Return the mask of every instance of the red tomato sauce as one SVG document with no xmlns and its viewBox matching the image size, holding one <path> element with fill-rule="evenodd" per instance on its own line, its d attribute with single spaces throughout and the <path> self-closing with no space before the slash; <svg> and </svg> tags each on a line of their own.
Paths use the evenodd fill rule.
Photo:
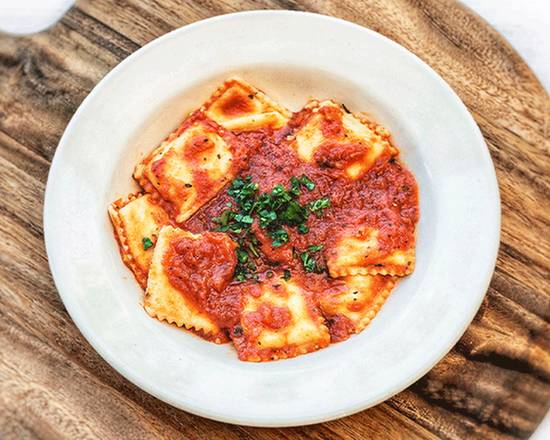
<svg viewBox="0 0 550 440">
<path fill-rule="evenodd" d="M 242 94 L 237 93 L 230 96 L 224 100 L 221 106 L 221 113 L 228 116 L 237 116 L 243 114 L 252 113 L 254 109 L 254 106 L 252 102 L 254 95 L 243 96 Z"/>
<path fill-rule="evenodd" d="M 279 307 L 266 304 L 261 304 L 255 312 L 251 312 L 247 314 L 247 319 L 251 321 L 256 321 L 258 325 L 252 325 L 251 327 L 257 328 L 258 327 L 266 327 L 275 330 L 277 330 L 288 326 L 291 320 L 291 316 L 287 307 Z"/>
<path fill-rule="evenodd" d="M 345 316 L 341 315 L 342 316 L 334 316 L 329 318 L 327 323 L 330 331 L 331 338 L 331 342 L 340 342 L 348 339 L 350 334 L 353 333 L 354 325 L 350 319 Z"/>
<path fill-rule="evenodd" d="M 293 131 L 312 113 L 307 108 L 295 114 L 286 127 L 276 131 L 268 129 L 234 135 L 234 148 L 247 152 L 242 160 L 240 176 L 250 176 L 259 186 L 259 193 L 271 191 L 276 184 L 282 184 L 288 189 L 290 177 L 306 175 L 316 184 L 313 190 L 302 189 L 298 201 L 302 204 L 321 198 L 330 197 L 331 207 L 324 210 L 321 217 L 311 214 L 306 224 L 309 228 L 308 234 L 299 234 L 295 228 L 285 227 L 289 235 L 289 243 L 273 248 L 270 237 L 255 222 L 251 228 L 260 242 L 261 255 L 255 259 L 260 281 L 266 278 L 266 273 L 275 272 L 279 276 L 284 269 L 290 269 L 293 281 L 297 280 L 310 291 L 320 294 L 339 285 L 341 281 L 331 279 L 327 274 L 305 273 L 300 260 L 296 255 L 312 245 L 328 245 L 342 230 L 359 225 L 369 226 L 379 230 L 380 250 L 407 249 L 414 240 L 414 232 L 418 217 L 418 190 L 414 177 L 396 158 L 382 157 L 359 180 L 350 180 L 344 177 L 340 162 L 353 161 L 354 145 L 345 145 L 329 153 L 328 143 L 326 151 L 331 163 L 303 163 L 289 145 Z M 220 326 L 239 333 L 239 312 L 244 290 L 249 291 L 254 281 L 239 283 L 231 279 L 236 257 L 230 252 L 218 254 L 208 249 L 194 249 L 190 258 L 176 251 L 172 253 L 176 266 L 188 272 L 171 274 L 171 282 L 195 293 L 196 301 L 215 317 Z M 220 215 L 232 200 L 227 193 L 229 184 L 180 227 L 195 233 L 203 233 L 219 226 L 212 220 Z M 332 119 L 330 112 L 342 111 L 328 107 L 322 109 L 329 120 L 321 126 L 326 137 L 339 136 L 342 128 L 336 113 Z M 257 318 L 266 326 L 275 328 L 287 319 L 281 311 L 259 309 Z M 350 323 L 343 318 L 328 323 L 334 341 L 344 340 L 349 334 Z M 182 242 L 178 245 L 182 249 L 193 244 Z M 318 258 L 323 259 L 321 251 Z M 189 263 L 188 269 L 182 268 Z M 183 264 L 178 264 L 180 257 Z"/>
<path fill-rule="evenodd" d="M 172 242 L 164 257 L 163 264 L 170 282 L 175 287 L 200 310 L 204 310 L 218 322 L 221 327 L 228 327 L 240 309 L 240 294 L 226 295 L 224 292 L 232 280 L 237 260 L 235 253 L 236 244 L 228 240 L 224 234 L 207 232 L 199 239 L 182 237 Z"/>
<path fill-rule="evenodd" d="M 342 143 L 330 141 L 326 141 L 318 147 L 314 155 L 315 160 L 319 166 L 323 167 L 341 169 L 362 158 L 364 154 L 364 145 L 356 143 Z"/>
<path fill-rule="evenodd" d="M 335 138 L 344 136 L 344 129 L 341 118 L 342 116 L 342 109 L 330 106 L 324 106 L 319 109 L 319 113 L 323 116 L 321 127 L 322 132 L 324 137 L 329 138 L 333 137 Z"/>
</svg>

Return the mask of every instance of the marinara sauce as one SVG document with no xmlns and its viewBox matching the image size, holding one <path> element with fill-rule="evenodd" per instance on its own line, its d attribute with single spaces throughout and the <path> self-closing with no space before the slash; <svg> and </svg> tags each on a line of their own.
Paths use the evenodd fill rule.
<svg viewBox="0 0 550 440">
<path fill-rule="evenodd" d="M 340 287 L 342 282 L 329 277 L 328 273 L 305 273 L 297 254 L 312 245 L 328 245 L 343 230 L 360 224 L 379 230 L 378 239 L 381 249 L 407 249 L 414 241 L 414 233 L 419 214 L 417 185 L 413 176 L 395 157 L 382 156 L 360 179 L 352 180 L 345 177 L 342 168 L 357 157 L 357 145 L 331 143 L 330 138 L 341 133 L 342 127 L 339 118 L 331 114 L 335 109 L 329 107 L 322 109 L 326 114 L 321 127 L 326 140 L 320 151 L 326 151 L 325 161 L 315 160 L 310 163 L 302 162 L 289 145 L 293 133 L 311 111 L 307 108 L 294 114 L 288 125 L 279 130 L 264 129 L 235 135 L 234 141 L 241 151 L 247 151 L 248 160 L 241 170 L 240 176 L 250 176 L 259 186 L 258 193 L 269 192 L 279 183 L 288 188 L 290 177 L 305 175 L 316 184 L 312 191 L 302 190 L 297 200 L 303 205 L 320 198 L 330 198 L 331 207 L 324 210 L 322 216 L 310 215 L 307 221 L 308 233 L 302 235 L 293 227 L 285 227 L 289 237 L 288 243 L 278 247 L 271 246 L 271 239 L 259 226 L 256 220 L 251 229 L 261 244 L 259 257 L 255 258 L 259 281 L 266 280 L 269 274 L 287 269 L 292 272 L 292 280 L 306 286 L 308 290 L 318 294 Z M 243 290 L 250 293 L 253 280 L 240 283 L 233 280 L 231 270 L 235 263 L 235 256 L 228 252 L 218 254 L 207 249 L 211 245 L 207 242 L 196 245 L 206 249 L 193 249 L 192 262 L 182 255 L 188 250 L 189 243 L 176 244 L 176 256 L 171 261 L 172 271 L 187 270 L 181 277 L 173 276 L 169 279 L 177 287 L 188 278 L 193 285 L 185 285 L 183 291 L 193 291 L 196 298 L 215 319 L 222 328 L 232 329 L 238 322 Z M 194 233 L 202 233 L 214 230 L 218 225 L 212 220 L 221 215 L 231 200 L 227 186 L 180 226 Z M 283 311 L 258 310 L 258 318 L 266 325 L 276 328 L 285 320 Z M 343 316 L 338 322 L 327 322 L 334 341 L 346 339 L 348 324 Z M 221 265 L 221 271 L 214 269 L 215 265 Z"/>
</svg>

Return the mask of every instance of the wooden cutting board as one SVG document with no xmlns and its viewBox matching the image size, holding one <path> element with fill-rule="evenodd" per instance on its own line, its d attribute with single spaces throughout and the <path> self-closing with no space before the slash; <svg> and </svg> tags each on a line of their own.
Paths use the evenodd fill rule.
<svg viewBox="0 0 550 440">
<path fill-rule="evenodd" d="M 526 438 L 537 426 L 550 404 L 550 227 L 549 96 L 516 52 L 486 23 L 460 4 L 445 0 L 297 1 L 287 0 L 190 2 L 173 0 L 79 1 L 54 28 L 27 38 L 0 36 L 0 439 L 47 438 L 78 438 L 287 439 L 440 438 L 459 439 Z M 302 428 L 262 429 L 234 426 L 210 421 L 176 409 L 153 398 L 124 379 L 99 357 L 79 332 L 65 310 L 52 281 L 43 244 L 42 207 L 48 169 L 60 137 L 71 116 L 95 84 L 120 61 L 151 40 L 171 30 L 207 17 L 236 10 L 282 8 L 314 11 L 351 20 L 379 32 L 400 43 L 432 66 L 458 93 L 481 128 L 496 167 L 502 199 L 502 239 L 496 271 L 482 307 L 466 333 L 449 354 L 418 382 L 381 405 L 340 420 Z"/>
</svg>

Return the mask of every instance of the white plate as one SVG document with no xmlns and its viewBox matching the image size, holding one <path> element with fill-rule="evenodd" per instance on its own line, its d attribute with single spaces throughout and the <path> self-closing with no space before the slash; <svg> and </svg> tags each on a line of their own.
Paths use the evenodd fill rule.
<svg viewBox="0 0 550 440">
<path fill-rule="evenodd" d="M 205 20 L 174 31 L 146 45 L 117 66 L 93 90 L 74 115 L 59 144 L 50 171 L 45 200 L 45 237 L 51 269 L 64 304 L 82 333 L 107 362 L 136 385 L 160 399 L 192 413 L 227 422 L 261 426 L 284 426 L 314 423 L 348 415 L 383 401 L 421 377 L 452 348 L 473 318 L 486 291 L 494 267 L 499 240 L 500 218 L 498 190 L 493 166 L 481 133 L 463 104 L 446 83 L 423 62 L 403 48 L 379 34 L 349 22 L 309 13 L 263 11 L 227 15 Z M 367 110 L 392 132 L 405 162 L 414 173 L 419 184 L 421 217 L 418 230 L 416 271 L 401 282 L 372 324 L 361 334 L 317 352 L 288 360 L 259 364 L 239 362 L 231 345 L 218 346 L 148 317 L 141 306 L 142 292 L 120 259 L 106 209 L 109 202 L 137 188 L 130 175 L 136 162 L 178 124 L 186 112 L 198 106 L 225 77 L 237 73 L 295 111 L 310 97 L 339 99 L 353 110 Z"/>
</svg>

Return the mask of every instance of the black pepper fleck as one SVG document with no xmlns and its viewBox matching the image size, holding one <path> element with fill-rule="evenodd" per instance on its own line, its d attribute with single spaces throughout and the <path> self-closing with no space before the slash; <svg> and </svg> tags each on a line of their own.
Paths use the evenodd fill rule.
<svg viewBox="0 0 550 440">
<path fill-rule="evenodd" d="M 239 325 L 235 325 L 233 328 L 232 332 L 234 337 L 239 337 L 243 336 L 243 328 Z"/>
</svg>

